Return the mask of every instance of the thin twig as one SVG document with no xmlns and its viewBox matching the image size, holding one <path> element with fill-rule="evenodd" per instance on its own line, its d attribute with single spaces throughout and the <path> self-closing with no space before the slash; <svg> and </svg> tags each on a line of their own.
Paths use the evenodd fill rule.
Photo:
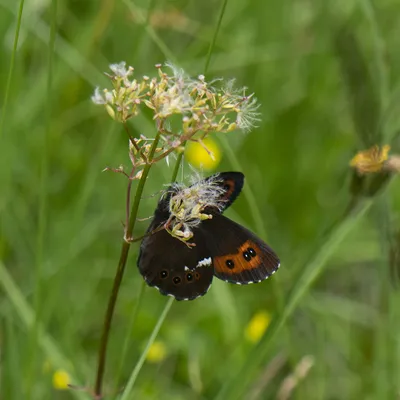
<svg viewBox="0 0 400 400">
<path fill-rule="evenodd" d="M 126 222 L 125 227 L 124 238 L 128 237 L 127 236 L 127 231 L 129 223 L 130 208 L 131 196 L 131 190 L 133 179 L 134 174 L 136 171 L 136 167 L 134 166 L 128 178 L 129 178 L 129 181 L 127 187 L 126 207 Z"/>
<path fill-rule="evenodd" d="M 147 164 L 148 164 L 148 160 L 139 147 L 137 143 L 135 138 L 131 136 L 130 131 L 129 133 L 128 127 L 126 123 L 123 124 L 124 128 L 124 129 L 128 136 L 130 142 L 133 146 L 137 152 L 143 159 L 143 161 Z"/>
</svg>

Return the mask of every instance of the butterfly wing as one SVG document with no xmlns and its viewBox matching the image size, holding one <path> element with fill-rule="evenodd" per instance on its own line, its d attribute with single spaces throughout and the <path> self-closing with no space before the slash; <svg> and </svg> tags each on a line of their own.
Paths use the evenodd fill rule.
<svg viewBox="0 0 400 400">
<path fill-rule="evenodd" d="M 156 287 L 163 295 L 172 295 L 177 300 L 192 300 L 205 294 L 208 290 L 212 282 L 213 276 L 212 259 L 209 252 L 206 247 L 206 239 L 203 232 L 196 230 L 195 235 L 195 241 L 196 245 L 190 248 L 184 243 L 177 239 L 172 237 L 167 231 L 163 230 L 142 239 L 138 261 L 138 267 L 146 282 L 150 286 Z M 153 222 L 149 229 L 150 232 L 158 226 Z"/>
<path fill-rule="evenodd" d="M 280 262 L 277 256 L 274 252 L 268 245 L 249 230 L 229 219 L 219 214 L 215 214 L 212 219 L 203 222 L 200 229 L 205 232 L 208 238 L 208 243 L 213 262 L 215 276 L 225 281 L 238 284 L 245 284 L 259 282 L 269 277 L 279 268 Z"/>
<path fill-rule="evenodd" d="M 224 211 L 233 203 L 240 193 L 243 187 L 244 181 L 244 175 L 240 172 L 222 172 L 211 176 L 205 179 L 205 181 L 214 180 L 216 181 L 217 185 L 224 189 L 224 192 L 220 195 L 220 200 L 223 205 L 218 212 L 215 210 L 213 211 L 217 213 L 221 213 Z"/>
<path fill-rule="evenodd" d="M 234 201 L 241 192 L 244 181 L 244 175 L 239 172 L 223 172 L 204 179 L 205 181 L 214 180 L 218 186 L 224 189 L 220 196 L 221 205 L 217 208 L 211 207 L 203 211 L 213 214 L 213 219 L 202 221 L 200 228 L 195 229 L 193 241 L 196 245 L 190 248 L 164 230 L 158 232 L 144 238 L 141 244 L 138 262 L 138 267 L 148 285 L 158 288 L 162 294 L 174 296 L 178 300 L 191 300 L 205 294 L 210 286 L 214 275 L 223 280 L 234 283 L 243 284 L 261 281 L 274 273 L 279 266 L 279 260 L 271 248 L 255 235 L 240 225 L 221 215 Z M 169 206 L 170 196 L 180 188 L 171 186 L 159 201 L 153 221 L 146 233 L 150 233 L 167 221 L 170 215 Z"/>
</svg>

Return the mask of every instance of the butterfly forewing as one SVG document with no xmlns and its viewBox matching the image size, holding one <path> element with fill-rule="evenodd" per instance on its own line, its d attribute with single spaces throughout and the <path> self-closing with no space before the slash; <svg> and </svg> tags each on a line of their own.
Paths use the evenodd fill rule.
<svg viewBox="0 0 400 400">
<path fill-rule="evenodd" d="M 244 175 L 240 172 L 221 172 L 205 179 L 207 180 L 215 180 L 217 183 L 224 191 L 221 195 L 220 199 L 221 201 L 221 206 L 218 213 L 221 213 L 227 209 L 236 199 L 240 193 L 243 187 L 244 181 Z"/>
</svg>

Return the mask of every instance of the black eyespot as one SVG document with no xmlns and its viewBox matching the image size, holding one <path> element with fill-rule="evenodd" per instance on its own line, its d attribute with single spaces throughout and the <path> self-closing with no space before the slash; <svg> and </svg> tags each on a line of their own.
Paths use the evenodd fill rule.
<svg viewBox="0 0 400 400">
<path fill-rule="evenodd" d="M 247 250 L 247 252 L 252 256 L 250 257 L 255 257 L 257 255 L 256 251 L 252 248 L 250 246 Z"/>
<path fill-rule="evenodd" d="M 196 280 L 200 279 L 200 273 L 196 272 L 195 274 L 195 278 Z"/>
<path fill-rule="evenodd" d="M 229 259 L 227 260 L 226 261 L 226 265 L 229 269 L 233 269 L 235 265 L 234 264 L 233 260 Z"/>
<path fill-rule="evenodd" d="M 186 276 L 187 281 L 192 281 L 193 279 L 193 275 L 191 273 L 187 273 Z"/>
<path fill-rule="evenodd" d="M 247 251 L 245 251 L 242 253 L 244 258 L 246 261 L 250 261 L 252 257 L 251 256 L 249 252 Z"/>
<path fill-rule="evenodd" d="M 181 278 L 177 276 L 173 278 L 173 282 L 176 286 L 177 285 L 181 283 Z"/>
<path fill-rule="evenodd" d="M 164 270 L 160 272 L 160 276 L 163 280 L 164 279 L 168 277 L 168 271 Z"/>
<path fill-rule="evenodd" d="M 228 184 L 224 184 L 223 187 L 223 188 L 227 193 L 231 188 L 232 187 Z"/>
</svg>

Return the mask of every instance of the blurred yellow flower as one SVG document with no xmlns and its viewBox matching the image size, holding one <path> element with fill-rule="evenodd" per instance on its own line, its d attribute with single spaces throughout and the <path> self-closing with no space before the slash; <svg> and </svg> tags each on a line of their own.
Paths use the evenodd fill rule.
<svg viewBox="0 0 400 400">
<path fill-rule="evenodd" d="M 203 140 L 204 147 L 203 145 L 197 142 L 188 142 L 186 148 L 185 154 L 187 160 L 192 166 L 206 170 L 212 170 L 216 168 L 220 162 L 221 158 L 221 152 L 217 142 L 210 138 L 207 138 Z"/>
<path fill-rule="evenodd" d="M 360 174 L 376 172 L 380 171 L 388 159 L 388 154 L 390 149 L 390 145 L 384 145 L 380 150 L 379 146 L 375 145 L 370 149 L 358 152 L 352 159 L 350 162 L 350 166 L 355 167 Z"/>
<path fill-rule="evenodd" d="M 258 342 L 265 332 L 269 325 L 271 320 L 270 314 L 267 311 L 263 310 L 256 313 L 252 318 L 246 328 L 245 332 L 245 336 L 247 340 L 253 343 Z"/>
<path fill-rule="evenodd" d="M 55 389 L 62 390 L 68 389 L 68 386 L 70 382 L 70 377 L 68 373 L 64 370 L 63 369 L 59 369 L 54 372 L 53 377 L 53 385 Z"/>
<path fill-rule="evenodd" d="M 160 341 L 155 341 L 151 346 L 146 357 L 147 361 L 151 362 L 152 363 L 158 363 L 164 360 L 166 356 L 167 352 L 166 347 L 164 343 Z"/>
</svg>

